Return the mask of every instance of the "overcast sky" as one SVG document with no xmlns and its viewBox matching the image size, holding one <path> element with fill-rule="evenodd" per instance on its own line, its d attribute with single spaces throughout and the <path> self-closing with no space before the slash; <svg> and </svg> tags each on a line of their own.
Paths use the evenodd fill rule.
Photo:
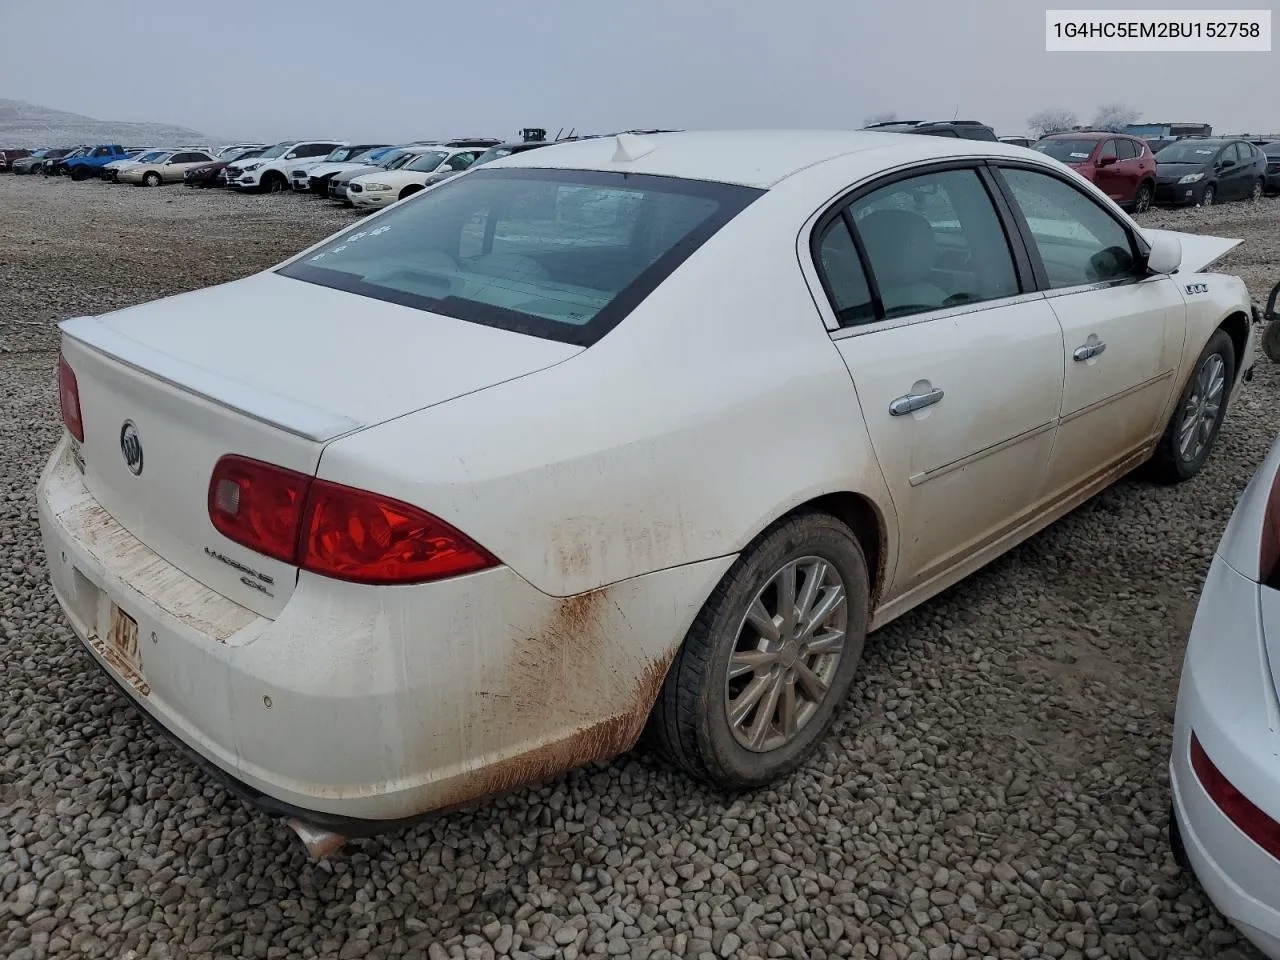
<svg viewBox="0 0 1280 960">
<path fill-rule="evenodd" d="M 0 0 L 0 95 L 104 119 L 175 123 L 221 138 L 281 139 L 288 136 L 402 140 L 440 136 L 514 136 L 523 125 L 597 132 L 633 127 L 857 127 L 871 114 L 891 110 L 908 119 L 973 118 L 993 124 L 1002 135 L 1024 133 L 1028 115 L 1049 105 L 1070 108 L 1086 123 L 1102 103 L 1126 101 L 1148 121 L 1208 121 L 1219 131 L 1280 132 L 1274 97 L 1280 82 L 1280 53 L 1208 54 L 1071 54 L 1044 52 L 1044 4 L 1015 0 L 549 0 L 425 3 L 408 0 L 311 0 L 58 3 Z M 1227 2 L 1162 0 L 1162 8 L 1266 7 L 1276 0 Z M 1088 8 L 1129 8 L 1139 3 L 1089 0 Z"/>
</svg>

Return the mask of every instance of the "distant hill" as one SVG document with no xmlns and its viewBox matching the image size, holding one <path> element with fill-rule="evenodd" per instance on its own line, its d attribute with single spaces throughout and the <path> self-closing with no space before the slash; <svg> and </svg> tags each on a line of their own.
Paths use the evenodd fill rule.
<svg viewBox="0 0 1280 960">
<path fill-rule="evenodd" d="M 0 147 L 33 148 L 48 146 L 71 146 L 79 144 L 115 143 L 141 146 L 207 142 L 207 136 L 189 128 L 167 124 L 99 120 L 72 113 L 14 100 L 0 99 Z"/>
</svg>

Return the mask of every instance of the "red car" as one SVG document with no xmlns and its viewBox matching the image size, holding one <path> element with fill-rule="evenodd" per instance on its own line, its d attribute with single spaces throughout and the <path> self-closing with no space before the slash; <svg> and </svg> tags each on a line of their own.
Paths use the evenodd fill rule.
<svg viewBox="0 0 1280 960">
<path fill-rule="evenodd" d="M 1150 207 L 1155 196 L 1156 170 L 1155 156 L 1145 141 L 1136 137 L 1104 132 L 1073 132 L 1045 136 L 1034 145 L 1034 149 L 1070 166 L 1101 189 L 1115 202 L 1133 212 L 1143 212 Z"/>
</svg>

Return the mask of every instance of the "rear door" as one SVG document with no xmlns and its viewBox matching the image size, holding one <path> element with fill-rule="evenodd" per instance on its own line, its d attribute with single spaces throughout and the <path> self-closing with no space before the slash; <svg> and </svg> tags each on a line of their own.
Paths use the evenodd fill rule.
<svg viewBox="0 0 1280 960">
<path fill-rule="evenodd" d="M 1185 303 L 1177 284 L 1169 276 L 1147 277 L 1138 260 L 1138 246 L 1127 226 L 1082 189 L 1050 170 L 1000 162 L 997 169 L 1029 243 L 1037 279 L 1062 327 L 1065 375 L 1057 439 L 1048 466 L 1047 490 L 1051 498 L 1068 493 L 1140 452 L 1164 428 L 1161 418 L 1172 389 L 1185 335 Z"/>
<path fill-rule="evenodd" d="M 1134 198 L 1144 175 L 1141 147 L 1130 138 L 1117 137 L 1114 141 L 1116 145 L 1118 160 L 1116 166 L 1117 174 L 1120 178 L 1118 202 L 1129 204 Z"/>
<path fill-rule="evenodd" d="M 1022 291 L 1029 277 L 1021 244 L 1013 245 L 1002 224 L 987 174 L 974 165 L 953 164 L 901 175 L 857 194 L 828 213 L 815 231 L 814 258 L 841 329 L 832 335 L 852 376 L 863 417 L 892 496 L 900 524 L 900 552 L 892 585 L 895 592 L 924 584 L 1024 520 L 1038 498 L 1052 446 L 1063 374 L 1059 324 L 1042 296 Z"/>
</svg>

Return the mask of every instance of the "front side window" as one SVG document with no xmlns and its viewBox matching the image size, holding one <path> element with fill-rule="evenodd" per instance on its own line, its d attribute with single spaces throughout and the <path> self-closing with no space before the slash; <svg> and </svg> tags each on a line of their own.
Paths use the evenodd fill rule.
<svg viewBox="0 0 1280 960">
<path fill-rule="evenodd" d="M 1106 158 L 1118 159 L 1117 145 L 1115 140 L 1108 140 L 1103 145 L 1099 152 L 1098 157 L 1099 160 Z"/>
<path fill-rule="evenodd" d="M 590 345 L 624 318 L 658 283 L 762 192 L 741 186 L 645 175 L 590 171 L 489 168 L 448 181 L 379 217 L 371 228 L 348 231 L 297 262 L 278 268 L 284 276 L 473 322 L 574 344 Z"/>
<path fill-rule="evenodd" d="M 1025 169 L 1005 168 L 1000 171 L 1010 189 L 1016 204 L 1026 221 L 1046 273 L 1049 287 L 1053 289 L 1136 278 L 1139 272 L 1131 238 L 1126 230 L 1095 201 L 1080 191 L 1050 175 Z"/>
<path fill-rule="evenodd" d="M 991 199 L 976 170 L 968 169 L 933 172 L 896 182 L 862 196 L 848 207 L 877 287 L 886 319 L 1016 295 L 1020 289 L 1008 241 Z"/>
</svg>

